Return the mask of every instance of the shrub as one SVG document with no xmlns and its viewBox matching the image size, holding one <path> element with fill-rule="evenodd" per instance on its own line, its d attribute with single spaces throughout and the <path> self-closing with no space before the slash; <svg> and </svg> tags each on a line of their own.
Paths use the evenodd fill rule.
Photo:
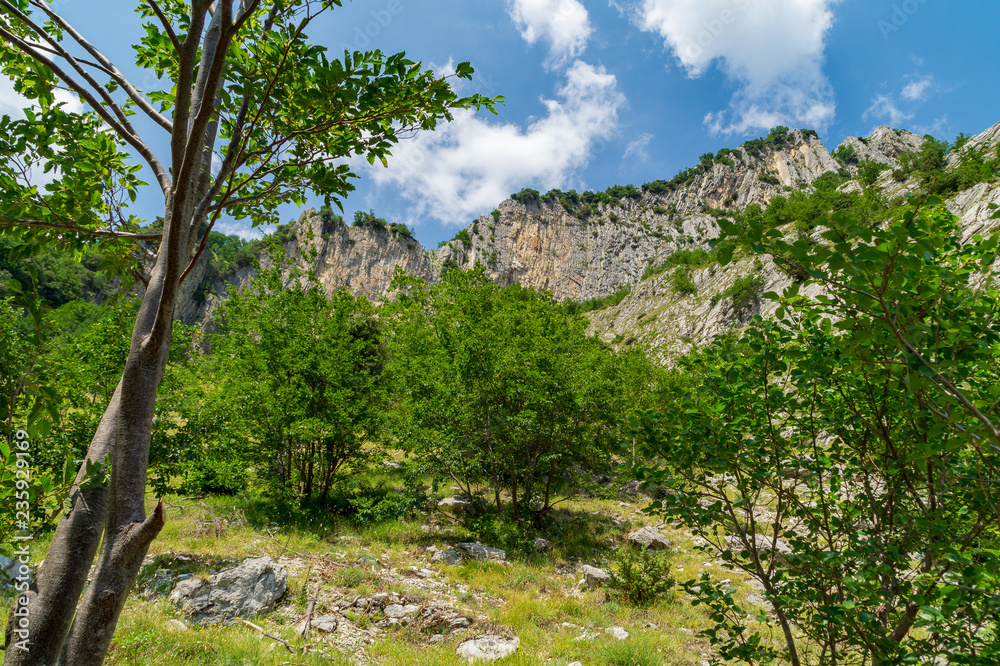
<svg viewBox="0 0 1000 666">
<path fill-rule="evenodd" d="M 402 223 L 393 223 L 389 226 L 389 230 L 394 234 L 395 234 L 411 238 L 413 237 L 413 231 L 406 225 Z"/>
<path fill-rule="evenodd" d="M 696 293 L 697 289 L 693 279 L 691 269 L 686 267 L 681 267 L 674 271 L 671 280 L 672 287 L 677 294 L 686 295 L 692 295 Z"/>
<path fill-rule="evenodd" d="M 527 206 L 533 203 L 539 203 L 541 199 L 539 192 L 537 190 L 529 188 L 524 188 L 517 193 L 510 195 L 512 200 L 521 204 Z M 497 219 L 498 215 L 494 215 L 494 219 Z"/>
<path fill-rule="evenodd" d="M 467 250 L 471 249 L 473 245 L 472 239 L 467 229 L 462 229 L 454 238 L 453 240 L 457 240 L 461 242 L 464 248 Z"/>
<path fill-rule="evenodd" d="M 837 148 L 831 155 L 843 166 L 858 164 L 860 160 L 855 148 L 849 144 L 844 144 Z"/>
<path fill-rule="evenodd" d="M 665 554 L 651 552 L 645 548 L 640 551 L 630 548 L 620 549 L 616 562 L 616 570 L 609 571 L 611 589 L 613 594 L 629 603 L 640 606 L 648 606 L 671 590 L 676 585 L 676 580 L 670 573 L 670 562 Z"/>
<path fill-rule="evenodd" d="M 356 211 L 354 218 L 354 227 L 370 227 L 376 229 L 389 229 L 389 224 L 385 219 L 375 216 L 374 212 L 370 211 L 366 213 L 362 211 Z"/>
</svg>

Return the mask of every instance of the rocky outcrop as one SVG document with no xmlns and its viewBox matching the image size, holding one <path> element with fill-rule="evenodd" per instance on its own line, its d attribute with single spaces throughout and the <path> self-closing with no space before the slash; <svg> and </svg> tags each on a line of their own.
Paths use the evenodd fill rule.
<svg viewBox="0 0 1000 666">
<path fill-rule="evenodd" d="M 170 602 L 198 625 L 231 624 L 242 618 L 251 618 L 270 611 L 286 591 L 288 575 L 284 567 L 276 564 L 268 557 L 245 560 L 237 567 L 225 570 L 208 578 L 193 578 L 179 582 L 169 597 Z"/>
<path fill-rule="evenodd" d="M 848 169 L 855 170 L 858 162 L 869 160 L 885 164 L 894 167 L 898 164 L 898 159 L 903 153 L 918 150 L 923 146 L 924 138 L 904 130 L 895 130 L 884 125 L 875 129 L 871 136 L 866 138 L 856 137 L 848 137 L 837 148 L 835 152 L 848 148 L 853 150 L 856 161 L 846 165 Z"/>
</svg>

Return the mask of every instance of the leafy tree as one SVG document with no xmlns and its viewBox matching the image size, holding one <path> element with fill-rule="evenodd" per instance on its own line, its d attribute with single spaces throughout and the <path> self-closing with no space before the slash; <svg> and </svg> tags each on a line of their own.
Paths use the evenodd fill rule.
<svg viewBox="0 0 1000 666">
<path fill-rule="evenodd" d="M 30 248 L 58 243 L 78 249 L 94 238 L 123 274 L 137 267 L 135 241 L 157 242 L 150 274 L 138 276 L 145 287 L 123 376 L 88 451 L 87 459 L 96 464 L 112 454 L 110 487 L 74 491 L 70 514 L 61 520 L 34 588 L 28 592 L 30 651 L 7 650 L 5 664 L 99 664 L 106 654 L 119 616 L 145 553 L 166 520 L 162 505 L 146 517 L 144 497 L 155 394 L 166 364 L 179 288 L 208 244 L 208 233 L 224 213 L 240 218 L 253 214 L 257 223 L 275 220 L 279 204 L 302 201 L 306 190 L 337 199 L 352 189 L 346 158 L 356 154 L 384 164 L 399 137 L 450 118 L 453 109 L 494 105 L 480 95 L 459 99 L 449 82 L 399 54 L 387 56 L 378 51 L 347 53 L 335 60 L 304 36 L 316 17 L 342 4 L 340 0 L 237 0 L 144 1 L 137 3 L 145 35 L 135 47 L 136 64 L 163 88 L 142 92 L 95 46 L 46 3 L 38 0 L 0 0 L 0 69 L 34 105 L 23 120 L 0 119 L 0 177 L 5 193 L 0 202 L 0 227 Z M 149 168 L 165 202 L 162 233 L 136 233 L 140 222 L 126 210 L 141 185 L 136 159 Z M 88 111 L 73 115 L 54 99 L 57 85 L 77 95 Z M 92 581 L 77 610 L 99 542 L 103 545 Z M 31 182 L 30 173 L 45 171 L 54 178 L 42 188 Z M 465 62 L 456 68 L 456 76 L 470 79 L 473 69 Z M 148 133 L 131 122 L 137 113 L 150 123 Z M 216 154 L 221 159 L 214 173 L 210 166 Z M 157 145 L 170 145 L 165 155 L 157 153 Z"/>
<path fill-rule="evenodd" d="M 380 382 L 384 362 L 377 321 L 368 302 L 341 288 L 329 300 L 318 285 L 305 287 L 298 283 L 282 290 L 279 275 L 271 271 L 243 294 L 232 294 L 219 313 L 224 323 L 223 334 L 213 337 L 215 376 L 221 377 L 217 399 L 235 406 L 232 416 L 240 425 L 241 441 L 254 443 L 244 455 L 277 495 L 292 495 L 305 504 L 314 499 L 325 508 L 331 489 L 347 470 L 362 465 L 375 451 L 365 443 L 376 439 L 382 414 Z"/>
<path fill-rule="evenodd" d="M 574 477 L 586 469 L 599 470 L 608 464 L 616 432 L 616 415 L 621 412 L 617 357 L 585 334 L 583 319 L 567 314 L 546 295 L 515 287 L 501 288 L 489 280 L 481 267 L 469 272 L 452 270 L 436 285 L 398 275 L 394 286 L 401 292 L 398 301 L 387 308 L 388 319 L 393 322 L 389 337 L 390 361 L 386 372 L 394 379 L 398 437 L 412 446 L 415 453 L 460 485 L 471 497 L 480 483 L 490 488 L 495 509 L 503 511 L 502 492 L 508 493 L 513 520 L 526 523 L 544 518 L 556 500 L 556 494 L 573 487 Z"/>
<path fill-rule="evenodd" d="M 707 550 L 758 581 L 784 637 L 785 649 L 777 653 L 755 626 L 769 623 L 767 614 L 746 608 L 707 574 L 685 587 L 710 609 L 715 626 L 705 633 L 724 658 L 765 664 L 782 658 L 794 664 L 861 664 L 926 663 L 940 657 L 952 663 L 990 663 L 1000 656 L 996 622 L 1000 608 L 1000 544 L 995 526 L 1000 518 L 1000 433 L 997 429 L 1000 322 L 996 293 L 980 276 L 994 265 L 998 237 L 963 244 L 956 219 L 937 202 L 876 229 L 836 215 L 820 246 L 785 240 L 777 230 L 751 238 L 759 252 L 794 256 L 823 290 L 807 297 L 794 285 L 781 297 L 776 322 L 755 321 L 739 340 L 726 339 L 685 360 L 668 385 L 668 408 L 642 415 L 636 436 L 648 455 L 663 462 L 647 474 L 669 488 L 658 508 L 703 538 Z"/>
</svg>

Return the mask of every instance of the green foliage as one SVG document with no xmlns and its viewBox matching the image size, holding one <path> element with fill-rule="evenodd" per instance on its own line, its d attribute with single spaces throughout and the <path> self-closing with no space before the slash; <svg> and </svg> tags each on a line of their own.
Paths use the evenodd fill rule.
<svg viewBox="0 0 1000 666">
<path fill-rule="evenodd" d="M 469 250 L 473 247 L 473 242 L 471 237 L 467 229 L 461 229 L 451 241 L 459 241 L 467 252 Z"/>
<path fill-rule="evenodd" d="M 717 295 L 712 301 L 716 302 L 720 300 L 730 299 L 735 310 L 740 311 L 745 309 L 759 300 L 764 284 L 764 278 L 756 273 L 739 277 L 728 287 Z"/>
<path fill-rule="evenodd" d="M 997 371 L 1000 348 L 1000 312 L 997 295 L 974 276 L 993 268 L 1000 239 L 976 237 L 964 244 L 955 217 L 935 200 L 927 208 L 875 228 L 835 214 L 820 246 L 764 231 L 750 235 L 751 245 L 773 256 L 792 255 L 822 290 L 810 298 L 794 285 L 781 296 L 776 321 L 755 320 L 739 338 L 728 337 L 682 361 L 664 383 L 665 411 L 637 414 L 635 435 L 646 455 L 661 462 L 640 476 L 669 489 L 654 507 L 704 540 L 706 552 L 756 580 L 785 639 L 785 650 L 776 650 L 752 624 L 771 623 L 762 612 L 741 606 L 730 591 L 706 574 L 683 585 L 711 614 L 713 627 L 704 633 L 722 659 L 755 663 L 788 662 L 837 664 L 904 663 L 990 663 L 1000 657 L 1000 645 L 992 629 L 1000 602 L 1000 543 L 988 527 L 1000 519 L 1000 503 L 993 489 L 1000 480 Z"/>
<path fill-rule="evenodd" d="M 208 360 L 218 386 L 206 404 L 228 424 L 219 438 L 245 442 L 242 452 L 271 493 L 290 493 L 304 503 L 316 499 L 321 506 L 328 501 L 331 490 L 344 473 L 364 465 L 374 452 L 364 444 L 378 433 L 381 409 L 379 384 L 384 361 L 378 324 L 368 303 L 340 289 L 328 299 L 318 287 L 303 287 L 297 280 L 294 286 L 280 289 L 280 276 L 273 272 L 263 275 L 251 289 L 230 296 L 221 309 L 222 333 L 211 339 L 215 357 Z"/>
<path fill-rule="evenodd" d="M 493 218 L 494 222 L 499 222 L 501 215 L 500 211 L 498 210 L 493 210 L 491 213 L 491 217 Z"/>
<path fill-rule="evenodd" d="M 390 232 L 397 235 L 409 238 L 413 238 L 414 232 L 406 224 L 400 223 L 391 223 L 389 227 Z"/>
<path fill-rule="evenodd" d="M 652 604 L 675 587 L 676 581 L 671 572 L 671 564 L 667 554 L 654 552 L 644 548 L 640 550 L 627 547 L 620 549 L 616 562 L 616 568 L 609 570 L 610 587 L 615 595 L 620 597 L 628 603 L 638 606 L 647 606 Z"/>
<path fill-rule="evenodd" d="M 686 267 L 682 267 L 675 270 L 671 277 L 671 286 L 674 291 L 681 295 L 692 295 L 697 292 L 697 288 L 692 276 L 691 268 Z"/>
<path fill-rule="evenodd" d="M 890 168 L 888 165 L 871 160 L 866 160 L 858 163 L 858 171 L 857 175 L 859 183 L 865 188 L 872 187 L 876 184 L 882 172 Z"/>
<path fill-rule="evenodd" d="M 849 144 L 845 144 L 838 147 L 831 155 L 843 166 L 850 166 L 859 164 L 860 159 L 854 146 Z"/>
<path fill-rule="evenodd" d="M 377 230 L 384 230 L 388 229 L 388 223 L 385 219 L 377 217 L 373 211 L 364 212 L 356 210 L 353 221 L 353 226 L 360 227 L 368 227 Z"/>
<path fill-rule="evenodd" d="M 489 487 L 496 510 L 504 510 L 500 492 L 508 493 L 510 512 L 516 522 L 542 520 L 560 493 L 571 493 L 588 471 L 608 465 L 621 401 L 615 390 L 618 380 L 617 356 L 585 334 L 585 321 L 566 313 L 550 296 L 518 287 L 499 288 L 479 268 L 470 272 L 451 270 L 435 286 L 398 274 L 393 286 L 405 295 L 386 308 L 387 320 L 393 322 L 389 337 L 390 359 L 386 374 L 394 380 L 394 430 L 400 442 L 440 475 L 458 482 L 466 494 L 473 497 L 481 484 Z"/>
<path fill-rule="evenodd" d="M 625 285 L 609 295 L 601 298 L 595 297 L 582 302 L 578 301 L 568 300 L 564 301 L 563 306 L 568 314 L 575 315 L 616 306 L 631 294 L 632 289 L 631 285 Z"/>
<path fill-rule="evenodd" d="M 526 206 L 539 203 L 541 200 L 540 194 L 537 190 L 529 188 L 525 188 L 516 193 L 511 195 L 510 198 L 516 202 Z"/>
<path fill-rule="evenodd" d="M 683 266 L 689 269 L 699 269 L 710 265 L 716 261 L 715 250 L 693 249 L 678 250 L 673 253 L 662 263 L 648 266 L 641 279 L 645 280 L 678 266 Z"/>
</svg>

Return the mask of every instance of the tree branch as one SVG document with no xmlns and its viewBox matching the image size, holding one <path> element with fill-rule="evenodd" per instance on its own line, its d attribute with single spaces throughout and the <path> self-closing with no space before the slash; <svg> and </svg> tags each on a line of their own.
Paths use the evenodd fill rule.
<svg viewBox="0 0 1000 666">
<path fill-rule="evenodd" d="M 162 234 L 141 234 L 91 229 L 70 225 L 64 225 L 17 218 L 11 218 L 0 215 L 0 224 L 7 224 L 72 233 L 88 235 L 101 238 L 120 239 L 140 241 L 156 241 L 162 239 Z"/>
<path fill-rule="evenodd" d="M 147 116 L 168 132 L 172 132 L 172 123 L 155 109 L 149 101 L 140 93 L 136 90 L 116 66 L 67 22 L 44 3 L 37 0 L 33 0 L 32 4 L 42 9 L 47 15 L 93 57 L 98 61 L 109 75 L 128 95 Z"/>
<path fill-rule="evenodd" d="M 134 149 L 147 163 L 153 171 L 162 189 L 166 193 L 170 187 L 170 180 L 168 174 L 158 159 L 145 143 L 120 124 L 115 119 L 90 92 L 87 88 L 71 77 L 53 61 L 38 52 L 29 44 L 15 35 L 0 27 L 0 37 L 48 69 L 60 79 L 84 101 L 90 106 L 94 113 L 104 120 L 115 133 Z M 0 7 L 8 3 L 0 2 Z"/>
<path fill-rule="evenodd" d="M 182 50 L 182 46 L 168 19 L 155 0 L 146 0 L 146 2 L 159 19 L 168 37 L 172 43 L 179 57 Z"/>
</svg>

